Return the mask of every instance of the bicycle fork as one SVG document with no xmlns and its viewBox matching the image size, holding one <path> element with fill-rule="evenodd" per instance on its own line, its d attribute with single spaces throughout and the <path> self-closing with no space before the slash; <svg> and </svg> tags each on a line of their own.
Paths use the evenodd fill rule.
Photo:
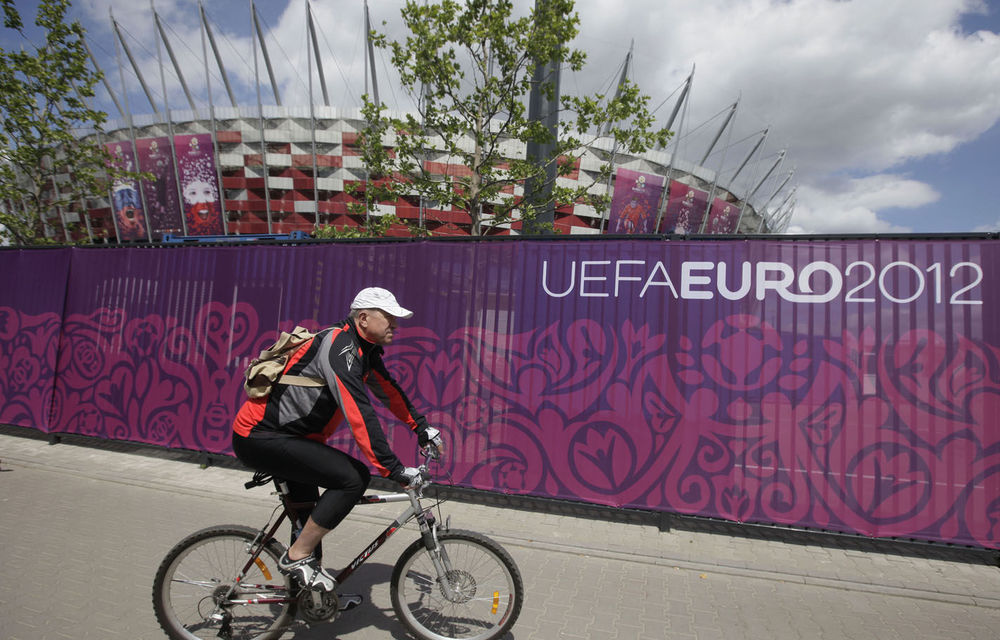
<svg viewBox="0 0 1000 640">
<path fill-rule="evenodd" d="M 411 497 L 412 508 L 418 516 L 417 518 L 421 537 L 437 574 L 437 581 L 440 586 L 445 597 L 450 601 L 454 601 L 459 596 L 453 588 L 450 577 L 453 572 L 450 560 L 444 547 L 438 539 L 438 532 L 440 525 L 431 510 L 421 511 L 421 505 L 415 495 Z M 445 530 L 449 529 L 446 521 Z"/>
</svg>

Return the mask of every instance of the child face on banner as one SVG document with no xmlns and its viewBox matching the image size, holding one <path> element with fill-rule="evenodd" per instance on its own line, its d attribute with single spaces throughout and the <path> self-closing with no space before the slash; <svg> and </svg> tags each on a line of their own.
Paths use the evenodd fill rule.
<svg viewBox="0 0 1000 640">
<path fill-rule="evenodd" d="M 138 192 L 134 189 L 126 187 L 117 189 L 113 193 L 113 204 L 116 217 L 123 236 L 132 238 L 144 231 L 142 227 L 144 222 L 142 218 Z"/>
</svg>

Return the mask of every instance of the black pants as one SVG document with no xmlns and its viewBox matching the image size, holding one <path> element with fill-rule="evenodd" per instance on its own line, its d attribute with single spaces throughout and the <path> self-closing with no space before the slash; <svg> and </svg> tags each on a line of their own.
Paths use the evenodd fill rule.
<svg viewBox="0 0 1000 640">
<path fill-rule="evenodd" d="M 239 460 L 255 470 L 265 472 L 286 481 L 292 501 L 301 502 L 318 501 L 310 516 L 322 528 L 333 529 L 344 519 L 367 489 L 370 479 L 370 471 L 362 462 L 339 450 L 306 438 L 267 433 L 245 437 L 233 433 L 233 450 Z M 326 490 L 319 496 L 319 486 Z"/>
</svg>

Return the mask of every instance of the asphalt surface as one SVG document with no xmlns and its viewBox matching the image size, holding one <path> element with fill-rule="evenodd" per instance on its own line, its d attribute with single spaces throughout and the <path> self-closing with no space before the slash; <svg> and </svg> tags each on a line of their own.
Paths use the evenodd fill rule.
<svg viewBox="0 0 1000 640">
<path fill-rule="evenodd" d="M 717 638 L 942 639 L 994 639 L 1000 636 L 1000 573 L 995 552 L 892 543 L 673 520 L 667 529 L 658 518 L 557 504 L 511 507 L 496 499 L 464 496 L 443 505 L 453 527 L 478 530 L 503 544 L 519 564 L 526 586 L 525 605 L 508 640 Z M 259 527 L 269 515 L 275 499 L 265 489 L 243 490 L 249 473 L 224 460 L 203 468 L 191 453 L 68 437 L 53 446 L 44 434 L 14 427 L 0 427 L 0 640 L 164 638 L 152 612 L 151 585 L 158 563 L 172 546 L 190 532 L 214 524 L 240 523 Z M 393 538 L 350 579 L 344 590 L 364 594 L 366 603 L 329 624 L 293 627 L 283 638 L 299 640 L 409 638 L 392 611 L 387 584 L 395 559 L 416 533 L 404 531 Z M 338 530 L 335 544 L 325 543 L 327 565 L 340 566 L 355 556 L 401 509 L 399 504 L 358 507 Z"/>
</svg>

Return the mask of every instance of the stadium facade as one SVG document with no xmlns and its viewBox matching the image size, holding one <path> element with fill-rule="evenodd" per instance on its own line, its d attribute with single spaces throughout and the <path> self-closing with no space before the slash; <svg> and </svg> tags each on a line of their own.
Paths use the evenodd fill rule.
<svg viewBox="0 0 1000 640">
<path fill-rule="evenodd" d="M 155 114 L 121 113 L 121 118 L 107 122 L 101 134 L 90 132 L 122 166 L 154 175 L 154 180 L 116 183 L 111 190 L 75 207 L 51 211 L 45 223 L 46 234 L 56 239 L 131 242 L 159 241 L 166 235 L 183 236 L 310 233 L 320 226 L 355 227 L 364 224 L 367 216 L 393 214 L 410 226 L 420 227 L 433 235 L 470 235 L 471 219 L 466 211 L 438 207 L 416 197 L 369 206 L 367 212 L 348 205 L 363 204 L 367 174 L 355 142 L 365 123 L 359 109 L 345 110 L 318 104 L 297 107 L 259 104 L 196 108 L 189 94 L 192 110 L 159 109 L 150 97 Z M 591 185 L 591 192 L 611 195 L 611 209 L 602 213 L 584 204 L 563 204 L 553 212 L 556 232 L 568 234 L 675 233 L 767 234 L 784 231 L 795 204 L 790 172 L 781 180 L 782 151 L 774 162 L 759 153 L 767 132 L 763 132 L 736 170 L 718 171 L 704 165 L 735 114 L 736 104 L 698 162 L 686 161 L 672 146 L 640 155 L 623 154 L 609 137 L 599 137 L 585 149 L 570 174 L 558 179 L 564 186 Z M 425 169 L 443 178 L 461 176 L 469 171 L 456 159 L 429 149 Z M 488 214 L 484 222 L 485 234 L 518 234 L 520 221 L 491 226 Z M 680 112 L 690 90 L 690 76 L 676 101 L 670 121 Z M 610 162 L 614 168 L 612 181 L 594 183 L 602 165 Z M 525 146 L 512 141 L 508 147 L 511 157 L 525 158 Z M 133 61 L 131 78 L 149 94 L 139 68 Z M 410 234 L 405 225 L 394 225 L 388 235 Z M 211 37 L 211 27 L 202 12 L 203 29 Z M 113 27 L 127 52 L 129 45 L 113 23 Z M 258 36 L 262 54 L 268 59 L 263 39 Z M 160 35 L 170 51 L 167 34 L 160 28 Z M 310 19 L 307 37 L 316 38 Z M 226 76 L 221 59 L 215 56 L 220 72 Z M 510 195 L 520 197 L 524 190 L 519 186 Z M 275 98 L 279 92 L 272 76 Z"/>
</svg>

